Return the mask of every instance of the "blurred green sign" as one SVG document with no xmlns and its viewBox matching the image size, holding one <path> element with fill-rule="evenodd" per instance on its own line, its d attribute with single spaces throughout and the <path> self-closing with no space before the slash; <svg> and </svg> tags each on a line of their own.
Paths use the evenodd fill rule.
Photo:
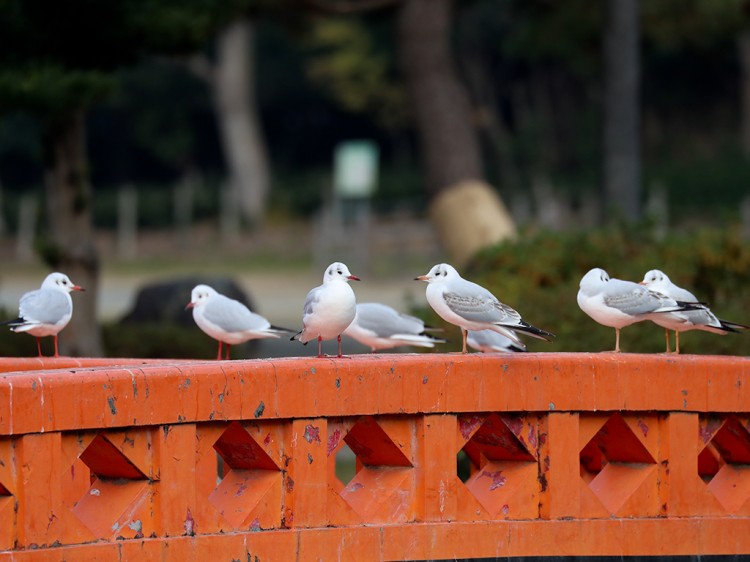
<svg viewBox="0 0 750 562">
<path fill-rule="evenodd" d="M 359 140 L 355 141 L 346 141 L 338 144 L 335 149 L 334 160 L 334 187 L 336 194 L 343 197 L 362 198 L 370 197 L 374 192 L 377 184 L 378 174 L 379 149 L 375 142 L 366 140 Z"/>
</svg>

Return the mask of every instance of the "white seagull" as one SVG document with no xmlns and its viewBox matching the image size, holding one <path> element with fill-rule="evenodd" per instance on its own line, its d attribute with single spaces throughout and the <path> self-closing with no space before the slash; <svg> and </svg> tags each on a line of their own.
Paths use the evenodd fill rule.
<svg viewBox="0 0 750 562">
<path fill-rule="evenodd" d="M 322 357 L 322 340 L 338 339 L 338 357 L 342 357 L 341 348 L 341 335 L 352 322 L 356 314 L 356 301 L 354 292 L 347 282 L 353 280 L 359 281 L 358 277 L 352 275 L 345 264 L 338 262 L 333 262 L 326 270 L 323 277 L 323 284 L 310 290 L 306 298 L 303 313 L 303 330 L 291 337 L 292 340 L 297 339 L 304 344 L 315 339 L 318 341 L 318 357 Z"/>
<path fill-rule="evenodd" d="M 489 329 L 508 337 L 517 345 L 523 345 L 514 331 L 520 331 L 534 337 L 548 341 L 553 334 L 535 327 L 523 321 L 520 314 L 509 306 L 502 303 L 489 291 L 477 284 L 464 279 L 459 274 L 450 264 L 437 264 L 425 275 L 418 276 L 414 279 L 428 282 L 426 297 L 428 302 L 438 315 L 448 322 L 460 327 L 463 339 L 463 353 L 467 353 L 467 331 Z"/>
<path fill-rule="evenodd" d="M 400 313 L 392 307 L 379 303 L 361 303 L 356 305 L 356 314 L 354 320 L 342 334 L 350 337 L 371 348 L 372 352 L 399 346 L 416 346 L 428 348 L 433 348 L 436 343 L 445 343 L 446 340 L 440 339 L 427 334 L 424 322 L 419 318 Z"/>
<path fill-rule="evenodd" d="M 502 334 L 489 330 L 474 331 L 470 330 L 467 337 L 467 344 L 471 347 L 481 352 L 487 353 L 500 352 L 526 352 L 527 349 L 524 343 L 514 341 Z"/>
<path fill-rule="evenodd" d="M 701 330 L 724 335 L 730 332 L 737 333 L 750 327 L 722 320 L 716 317 L 706 305 L 702 303 L 690 292 L 674 284 L 664 272 L 655 269 L 647 272 L 641 284 L 645 286 L 650 290 L 679 301 L 687 302 L 696 305 L 696 309 L 662 314 L 650 319 L 655 323 L 665 329 L 666 345 L 666 352 L 670 353 L 669 329 L 673 330 L 675 334 L 675 353 L 679 355 L 679 332 L 694 330 Z"/>
<path fill-rule="evenodd" d="M 222 358 L 222 343 L 226 344 L 226 359 L 230 359 L 230 351 L 231 345 L 237 345 L 253 339 L 278 338 L 283 334 L 293 333 L 289 330 L 273 326 L 264 317 L 252 312 L 243 303 L 225 296 L 208 285 L 200 284 L 193 288 L 190 301 L 185 308 L 192 308 L 193 318 L 200 329 L 205 333 L 218 341 L 218 350 L 217 361 Z"/>
<path fill-rule="evenodd" d="M 654 319 L 661 314 L 695 309 L 695 305 L 681 302 L 648 289 L 638 283 L 612 278 L 603 269 L 595 268 L 585 274 L 581 280 L 577 300 L 579 308 L 599 324 L 616 329 L 616 343 L 615 352 L 620 352 L 619 340 L 621 328 L 644 320 Z"/>
<path fill-rule="evenodd" d="M 24 293 L 19 302 L 19 318 L 2 323 L 9 326 L 13 332 L 25 332 L 36 337 L 39 357 L 42 357 L 40 338 L 50 336 L 54 337 L 54 357 L 59 357 L 58 346 L 58 334 L 69 322 L 72 316 L 73 308 L 70 291 L 85 291 L 82 287 L 76 285 L 63 273 L 56 272 L 48 275 L 43 282 L 40 289 Z"/>
</svg>

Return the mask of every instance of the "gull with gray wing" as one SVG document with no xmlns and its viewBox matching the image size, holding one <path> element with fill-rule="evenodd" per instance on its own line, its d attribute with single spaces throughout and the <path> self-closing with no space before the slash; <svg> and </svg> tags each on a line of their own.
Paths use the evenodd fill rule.
<svg viewBox="0 0 750 562">
<path fill-rule="evenodd" d="M 298 340 L 305 344 L 317 338 L 318 344 L 318 357 L 323 357 L 322 350 L 322 340 L 338 339 L 338 357 L 342 357 L 341 348 L 341 335 L 353 320 L 356 314 L 356 302 L 355 295 L 348 282 L 352 280 L 360 281 L 358 277 L 351 274 L 347 266 L 340 262 L 335 262 L 327 267 L 323 277 L 323 283 L 308 292 L 303 310 L 303 329 L 290 339 Z"/>
<path fill-rule="evenodd" d="M 696 308 L 692 310 L 666 313 L 655 316 L 650 320 L 665 329 L 666 345 L 666 352 L 670 354 L 669 330 L 673 330 L 675 334 L 675 353 L 680 354 L 679 339 L 679 333 L 684 331 L 699 330 L 725 335 L 730 332 L 735 333 L 748 329 L 748 326 L 722 320 L 716 317 L 707 305 L 700 303 L 692 293 L 674 284 L 667 275 L 658 269 L 647 271 L 641 284 L 650 290 L 677 300 L 694 304 Z"/>
<path fill-rule="evenodd" d="M 661 314 L 695 309 L 694 305 L 678 301 L 650 290 L 637 283 L 609 277 L 607 272 L 600 268 L 593 268 L 583 276 L 580 282 L 577 300 L 580 309 L 601 325 L 616 328 L 616 341 L 615 352 L 620 352 L 620 330 L 630 324 L 652 319 Z"/>
<path fill-rule="evenodd" d="M 489 330 L 483 330 L 479 331 L 469 330 L 467 338 L 467 344 L 471 347 L 484 353 L 491 353 L 526 352 L 527 348 L 523 342 L 517 342 L 502 334 Z"/>
<path fill-rule="evenodd" d="M 218 292 L 208 285 L 200 284 L 192 289 L 191 300 L 185 308 L 192 308 L 193 318 L 200 329 L 205 333 L 218 341 L 218 351 L 217 360 L 222 359 L 222 342 L 226 347 L 226 359 L 230 358 L 231 345 L 237 345 L 253 339 L 278 338 L 283 334 L 293 333 L 293 331 L 273 326 L 262 316 L 250 311 L 247 306 Z"/>
<path fill-rule="evenodd" d="M 437 338 L 427 333 L 430 329 L 425 327 L 424 322 L 419 318 L 401 313 L 389 306 L 381 303 L 357 303 L 356 308 L 356 314 L 354 320 L 342 334 L 350 337 L 371 348 L 372 352 L 379 350 L 402 346 L 415 346 L 429 348 L 433 348 L 436 343 L 445 343 L 446 340 Z"/>
<path fill-rule="evenodd" d="M 462 278 L 453 266 L 443 263 L 434 266 L 427 274 L 416 277 L 415 279 L 427 282 L 426 297 L 428 302 L 438 315 L 448 322 L 460 327 L 463 339 L 462 353 L 467 353 L 467 331 L 489 329 L 506 336 L 519 346 L 523 345 L 514 331 L 520 332 L 533 337 L 549 341 L 554 334 L 535 327 L 524 321 L 519 313 L 508 305 L 502 303 L 484 287 Z"/>
<path fill-rule="evenodd" d="M 25 293 L 19 301 L 19 318 L 4 322 L 13 332 L 25 332 L 36 337 L 39 357 L 42 357 L 40 338 L 50 336 L 54 337 L 54 357 L 58 357 L 58 333 L 66 327 L 72 316 L 73 308 L 72 299 L 70 295 L 70 291 L 84 291 L 82 287 L 76 285 L 63 273 L 56 272 L 48 275 L 39 289 Z"/>
</svg>

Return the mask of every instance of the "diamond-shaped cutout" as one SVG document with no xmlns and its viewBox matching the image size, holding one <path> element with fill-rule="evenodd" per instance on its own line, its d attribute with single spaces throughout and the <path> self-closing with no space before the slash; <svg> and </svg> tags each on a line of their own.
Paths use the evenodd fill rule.
<svg viewBox="0 0 750 562">
<path fill-rule="evenodd" d="M 656 461 L 625 421 L 620 414 L 613 414 L 580 451 L 580 468 L 581 476 L 604 506 L 612 513 L 616 513 L 641 484 L 655 465 Z"/>
<path fill-rule="evenodd" d="M 357 463 L 355 454 L 351 449 L 346 442 L 343 442 L 335 455 L 335 472 L 336 476 L 344 486 L 348 485 L 355 476 Z"/>
<path fill-rule="evenodd" d="M 407 478 L 413 465 L 401 449 L 372 417 L 367 416 L 360 419 L 351 426 L 343 441 L 351 450 L 356 460 L 356 473 L 340 492 L 341 497 L 365 519 L 374 516 L 384 503 L 388 502 Z M 343 448 L 343 444 L 336 443 L 334 449 L 338 452 Z"/>
<path fill-rule="evenodd" d="M 458 418 L 462 434 L 469 439 L 457 456 L 457 475 L 483 507 L 493 516 L 499 515 L 524 517 L 534 515 L 527 510 L 532 503 L 523 501 L 536 493 L 537 483 L 537 468 L 535 452 L 532 446 L 525 443 L 523 437 L 524 432 L 536 440 L 536 427 L 521 417 L 505 415 L 491 414 L 483 419 L 474 416 L 470 419 Z"/>
<path fill-rule="evenodd" d="M 727 511 L 733 513 L 739 510 L 750 497 L 750 446 L 750 431 L 735 416 L 722 420 L 712 417 L 701 420 L 701 433 L 705 446 L 698 456 L 698 470 L 701 477 L 707 484 L 708 489 L 712 492 Z"/>
<path fill-rule="evenodd" d="M 141 498 L 146 491 L 149 481 L 148 477 L 113 444 L 105 436 L 98 434 L 78 458 L 90 469 L 91 485 L 87 492 L 76 502 L 72 510 L 85 525 L 99 537 L 108 537 L 117 526 L 117 522 L 126 510 Z"/>
<path fill-rule="evenodd" d="M 228 522 L 235 527 L 242 526 L 267 492 L 280 477 L 280 468 L 239 422 L 232 422 L 213 445 L 217 455 L 217 488 L 209 495 L 209 500 Z"/>
</svg>

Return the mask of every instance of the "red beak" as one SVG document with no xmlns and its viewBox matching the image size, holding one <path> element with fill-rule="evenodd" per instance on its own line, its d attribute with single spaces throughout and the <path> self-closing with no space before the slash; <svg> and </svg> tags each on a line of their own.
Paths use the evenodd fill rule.
<svg viewBox="0 0 750 562">
<path fill-rule="evenodd" d="M 77 285 L 75 285 L 72 287 L 72 291 L 84 291 L 86 290 L 82 287 Z"/>
<path fill-rule="evenodd" d="M 187 310 L 194 307 L 195 306 L 193 302 L 190 302 L 186 305 L 185 310 Z"/>
<path fill-rule="evenodd" d="M 360 278 L 356 276 L 352 275 L 350 275 L 346 278 L 350 280 L 360 281 Z"/>
</svg>

